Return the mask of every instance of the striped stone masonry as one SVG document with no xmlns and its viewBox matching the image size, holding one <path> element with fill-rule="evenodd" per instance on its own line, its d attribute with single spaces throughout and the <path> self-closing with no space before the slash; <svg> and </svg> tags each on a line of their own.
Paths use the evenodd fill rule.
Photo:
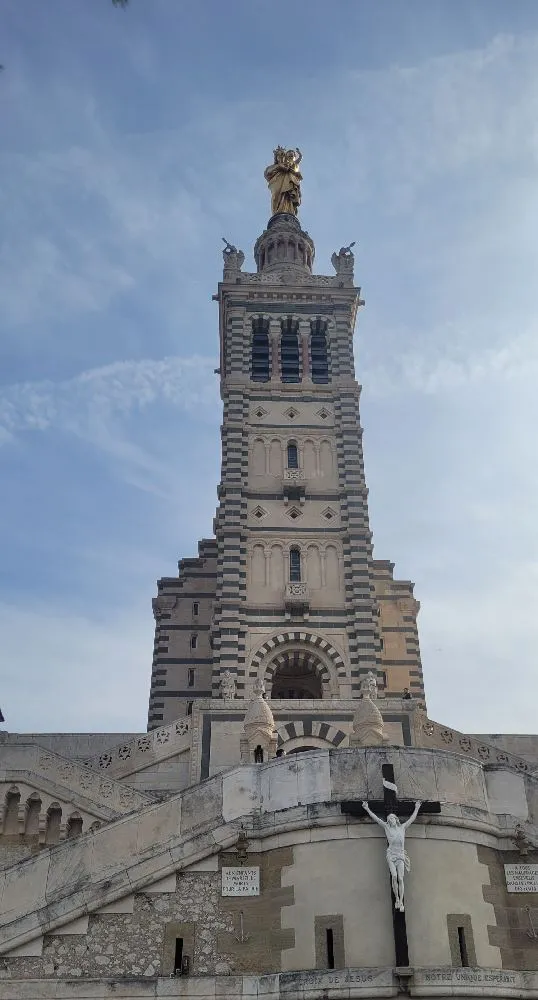
<svg viewBox="0 0 538 1000">
<path fill-rule="evenodd" d="M 311 262 L 294 259 L 314 244 L 295 222 L 273 218 L 268 245 L 258 243 L 256 275 L 241 271 L 239 254 L 225 261 L 224 279 L 214 297 L 219 306 L 221 398 L 223 402 L 221 474 L 214 527 L 216 539 L 197 560 L 181 561 L 179 579 L 159 581 L 158 609 L 148 729 L 164 728 L 208 697 L 220 698 L 223 671 L 232 672 L 237 699 L 250 698 L 254 680 L 259 674 L 270 693 L 276 678 L 283 677 L 300 698 L 316 689 L 329 714 L 331 699 L 360 697 L 361 678 L 372 669 L 378 677 L 380 691 L 402 694 L 407 687 L 414 697 L 424 699 L 415 611 L 396 622 L 379 618 L 383 580 L 382 564 L 373 560 L 360 421 L 360 387 L 355 378 L 353 346 L 355 319 L 363 302 L 353 282 L 352 256 L 336 276 L 311 275 Z M 196 600 L 198 577 L 207 601 L 195 638 L 188 603 Z M 391 579 L 395 609 L 398 595 L 412 601 L 412 585 Z M 401 627 L 401 650 L 390 659 L 389 629 Z M 300 584 L 304 600 L 289 600 L 290 585 Z M 273 241 L 287 251 L 281 261 L 270 248 Z M 290 441 L 296 453 L 288 468 Z M 300 674 L 311 679 L 301 688 Z"/>
</svg>

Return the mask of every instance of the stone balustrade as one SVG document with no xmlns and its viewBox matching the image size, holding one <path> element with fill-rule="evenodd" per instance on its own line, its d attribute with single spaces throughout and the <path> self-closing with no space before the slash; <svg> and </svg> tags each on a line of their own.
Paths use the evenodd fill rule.
<svg viewBox="0 0 538 1000">
<path fill-rule="evenodd" d="M 178 719 L 170 725 L 153 730 L 148 733 L 136 737 L 128 743 L 118 744 L 95 756 L 86 760 L 85 765 L 89 768 L 103 772 L 110 776 L 125 777 L 139 769 L 161 761 L 190 748 L 191 732 L 191 718 Z"/>
<path fill-rule="evenodd" d="M 449 727 L 437 723 L 430 719 L 423 712 L 417 712 L 417 718 L 418 730 L 417 734 L 419 745 L 448 750 L 466 755 L 485 764 L 508 766 L 530 775 L 533 771 L 533 766 L 530 762 L 515 754 L 503 750 L 478 738 L 470 736 Z"/>
<path fill-rule="evenodd" d="M 20 793 L 19 808 L 21 812 L 16 832 L 24 833 L 27 802 L 34 792 L 41 797 L 42 803 L 58 805 L 64 814 L 67 804 L 72 813 L 78 811 L 85 819 L 86 826 L 89 817 L 103 821 L 110 821 L 152 802 L 152 797 L 127 785 L 122 784 L 111 777 L 95 773 L 82 763 L 67 759 L 36 744 L 3 744 L 0 754 L 0 784 L 3 788 L 5 797 L 11 795 L 12 800 Z"/>
<path fill-rule="evenodd" d="M 301 615 L 303 616 L 307 614 L 310 606 L 310 594 L 307 584 L 298 582 L 296 583 L 290 582 L 285 585 L 284 603 L 287 612 L 292 615 Z"/>
</svg>

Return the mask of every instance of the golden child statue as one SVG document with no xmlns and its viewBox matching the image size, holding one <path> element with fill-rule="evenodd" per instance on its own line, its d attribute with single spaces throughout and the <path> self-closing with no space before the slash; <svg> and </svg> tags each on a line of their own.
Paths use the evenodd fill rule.
<svg viewBox="0 0 538 1000">
<path fill-rule="evenodd" d="M 264 172 L 271 194 L 271 202 L 272 214 L 287 213 L 296 215 L 301 201 L 301 195 L 300 184 L 302 176 L 298 169 L 302 158 L 300 150 L 286 150 L 279 145 L 274 152 L 274 163 L 266 168 Z"/>
</svg>

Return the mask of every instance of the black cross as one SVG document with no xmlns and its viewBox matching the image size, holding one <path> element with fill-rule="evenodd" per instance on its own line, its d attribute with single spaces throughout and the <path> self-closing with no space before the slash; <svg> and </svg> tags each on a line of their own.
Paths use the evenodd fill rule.
<svg viewBox="0 0 538 1000">
<path fill-rule="evenodd" d="M 394 766 L 385 762 L 382 766 L 383 788 L 383 800 L 369 800 L 368 803 L 373 812 L 385 818 L 391 813 L 401 817 L 408 817 L 413 813 L 415 802 L 410 800 L 398 800 L 397 791 L 394 779 Z M 401 968 L 409 966 L 409 959 L 405 912 L 395 908 L 395 900 L 391 885 L 392 907 L 396 966 Z M 368 816 L 361 802 L 351 800 L 341 802 L 341 812 L 361 818 Z M 419 814 L 439 814 L 441 810 L 441 803 L 434 801 L 423 801 L 420 807 Z"/>
</svg>

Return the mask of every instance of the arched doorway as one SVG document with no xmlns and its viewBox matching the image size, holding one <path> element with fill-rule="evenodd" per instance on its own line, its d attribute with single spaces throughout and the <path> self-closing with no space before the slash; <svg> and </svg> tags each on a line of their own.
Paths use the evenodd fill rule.
<svg viewBox="0 0 538 1000">
<path fill-rule="evenodd" d="M 301 649 L 287 651 L 278 657 L 278 664 L 272 674 L 271 699 L 321 699 L 323 695 L 323 689 L 316 658 L 310 651 Z"/>
<path fill-rule="evenodd" d="M 341 698 L 350 685 L 343 660 L 335 648 L 322 636 L 310 631 L 290 631 L 277 634 L 267 639 L 253 654 L 249 667 L 249 678 L 263 681 L 268 699 L 288 697 L 296 698 L 333 699 Z M 279 683 L 274 691 L 274 682 Z"/>
</svg>

